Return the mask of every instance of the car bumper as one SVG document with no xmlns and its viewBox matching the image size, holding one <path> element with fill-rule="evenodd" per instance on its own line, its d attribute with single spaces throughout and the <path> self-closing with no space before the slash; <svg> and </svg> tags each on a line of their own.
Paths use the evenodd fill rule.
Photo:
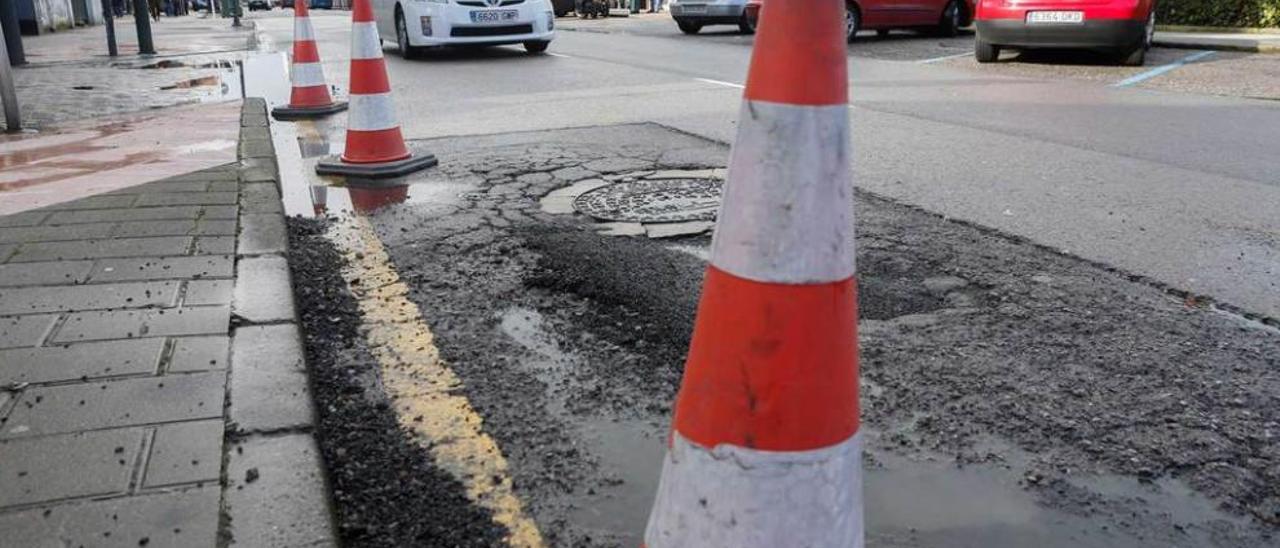
<svg viewBox="0 0 1280 548">
<path fill-rule="evenodd" d="M 554 15 L 548 2 L 527 1 L 517 5 L 492 9 L 423 2 L 404 2 L 406 22 L 410 44 L 414 46 L 473 45 L 496 45 L 540 41 L 551 41 L 554 37 Z M 476 24 L 471 21 L 471 11 L 497 11 L 514 10 L 518 13 L 513 20 L 489 24 Z"/>
<path fill-rule="evenodd" d="M 704 22 L 724 22 L 728 23 L 735 22 L 742 16 L 745 8 L 745 3 L 701 3 L 690 2 L 669 5 L 669 11 L 674 19 Z"/>
<path fill-rule="evenodd" d="M 1001 19 L 997 20 L 980 20 L 975 23 L 978 39 L 995 45 L 1017 47 L 1074 48 L 1126 48 L 1141 44 L 1145 33 L 1145 22 L 1128 19 L 1088 20 L 1079 24 L 1028 24 L 1022 20 Z"/>
</svg>

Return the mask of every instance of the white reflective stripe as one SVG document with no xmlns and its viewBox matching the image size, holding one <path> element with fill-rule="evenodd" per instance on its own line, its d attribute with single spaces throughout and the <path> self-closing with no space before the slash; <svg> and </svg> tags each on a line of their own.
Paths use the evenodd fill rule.
<svg viewBox="0 0 1280 548">
<path fill-rule="evenodd" d="M 315 41 L 315 35 L 311 24 L 308 17 L 295 17 L 294 26 L 294 41 Z"/>
<path fill-rule="evenodd" d="M 352 25 L 352 40 L 351 59 L 376 59 L 382 57 L 382 47 L 380 43 L 379 35 L 374 22 L 357 22 Z"/>
<path fill-rule="evenodd" d="M 395 113 L 391 93 L 381 93 L 379 94 L 353 94 L 349 96 L 348 130 L 367 131 L 374 131 L 390 129 L 399 127 Z"/>
<path fill-rule="evenodd" d="M 648 548 L 692 547 L 696 546 L 750 548 L 802 547 L 821 548 L 860 548 L 864 547 L 861 461 L 862 445 L 860 433 L 837 445 L 817 450 L 792 452 L 769 452 L 724 445 L 709 449 L 690 442 L 676 433 L 666 458 L 644 541 Z"/>
<path fill-rule="evenodd" d="M 291 70 L 291 79 L 293 87 L 303 87 L 320 86 L 326 84 L 323 69 L 321 63 L 293 63 Z"/>
<path fill-rule="evenodd" d="M 736 276 L 762 282 L 790 284 L 824 283 L 848 279 L 855 271 L 853 199 L 848 154 L 849 138 L 847 105 L 804 106 L 745 100 L 740 112 L 737 136 L 732 149 L 724 195 L 712 244 L 712 264 Z"/>
</svg>

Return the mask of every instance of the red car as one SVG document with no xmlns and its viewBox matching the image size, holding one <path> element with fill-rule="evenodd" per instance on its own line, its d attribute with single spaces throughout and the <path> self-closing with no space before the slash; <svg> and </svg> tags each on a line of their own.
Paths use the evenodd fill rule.
<svg viewBox="0 0 1280 548">
<path fill-rule="evenodd" d="M 955 36 L 960 28 L 970 24 L 974 13 L 973 0 L 846 0 L 846 37 L 850 43 L 859 30 L 875 30 L 882 36 L 894 29 L 929 29 L 943 36 Z M 755 29 L 764 0 L 748 0 L 744 10 L 749 27 Z"/>
<path fill-rule="evenodd" d="M 1153 37 L 1155 26 L 1155 0 L 978 0 L 976 14 L 977 35 L 975 53 L 977 60 L 983 63 L 994 62 L 1003 48 L 1076 48 L 1100 50 L 1115 54 L 1122 65 L 1142 66 Z"/>
</svg>

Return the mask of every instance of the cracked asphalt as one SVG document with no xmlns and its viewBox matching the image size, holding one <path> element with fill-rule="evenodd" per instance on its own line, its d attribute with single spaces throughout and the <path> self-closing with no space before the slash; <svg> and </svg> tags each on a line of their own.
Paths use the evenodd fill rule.
<svg viewBox="0 0 1280 548">
<path fill-rule="evenodd" d="M 857 202 L 863 414 L 867 441 L 866 507 L 869 545 L 896 547 L 989 546 L 1280 546 L 1280 379 L 1279 332 L 1148 279 L 950 218 L 860 192 Z M 705 233 L 665 239 L 609 235 L 611 228 L 579 214 L 544 211 L 546 195 L 577 183 L 648 170 L 720 168 L 728 154 L 725 145 L 651 123 L 417 141 L 413 146 L 435 152 L 442 162 L 401 189 L 326 189 L 324 221 L 291 220 L 294 236 L 312 238 L 303 248 L 324 248 L 318 230 L 368 216 L 459 386 L 510 464 L 511 483 L 550 546 L 635 546 L 639 541 L 659 469 L 672 398 L 680 377 L 709 242 Z M 344 382 L 342 390 L 317 390 L 321 406 L 349 407 L 340 428 L 380 430 L 379 444 L 401 444 L 376 412 L 381 398 L 376 369 L 350 338 L 362 319 L 344 300 L 333 256 L 318 261 L 296 252 L 291 259 L 301 302 L 335 301 L 337 306 L 304 307 L 310 366 L 329 384 L 332 370 L 363 382 Z M 447 477 L 428 472 L 422 481 L 345 483 L 338 511 L 365 523 L 343 534 L 356 545 L 362 532 L 402 527 L 412 511 L 370 512 L 369 505 L 449 494 L 431 513 L 484 536 L 484 518 Z M 357 443 L 325 442 L 330 469 L 347 475 L 336 448 L 374 478 L 425 470 Z M 424 533 L 414 543 L 431 546 L 456 546 L 459 537 Z M 359 205 L 391 202 L 375 212 Z"/>
</svg>

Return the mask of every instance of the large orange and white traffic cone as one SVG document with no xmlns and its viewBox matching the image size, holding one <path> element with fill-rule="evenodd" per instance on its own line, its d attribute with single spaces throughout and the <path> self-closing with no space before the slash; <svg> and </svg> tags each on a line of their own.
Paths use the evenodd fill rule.
<svg viewBox="0 0 1280 548">
<path fill-rule="evenodd" d="M 764 8 L 753 53 L 721 207 L 681 388 L 676 401 L 668 452 L 644 540 L 648 548 L 707 546 L 745 548 L 863 546 L 862 472 L 858 390 L 857 310 L 853 232 L 853 189 L 850 175 L 846 61 L 842 0 L 770 0 Z"/>
<path fill-rule="evenodd" d="M 347 121 L 346 144 L 342 157 L 325 160 L 317 164 L 316 172 L 322 175 L 340 175 L 370 178 L 397 177 L 437 164 L 434 154 L 413 155 L 406 146 L 394 108 L 389 80 L 373 13 L 369 0 L 354 0 L 352 7 L 352 39 L 349 100 L 351 105 Z"/>
<path fill-rule="evenodd" d="M 295 0 L 293 55 L 290 74 L 292 88 L 288 106 L 275 107 L 271 112 L 276 119 L 286 120 L 319 117 L 347 109 L 347 103 L 333 100 L 326 82 L 315 38 L 314 30 L 309 17 L 307 0 Z"/>
</svg>

